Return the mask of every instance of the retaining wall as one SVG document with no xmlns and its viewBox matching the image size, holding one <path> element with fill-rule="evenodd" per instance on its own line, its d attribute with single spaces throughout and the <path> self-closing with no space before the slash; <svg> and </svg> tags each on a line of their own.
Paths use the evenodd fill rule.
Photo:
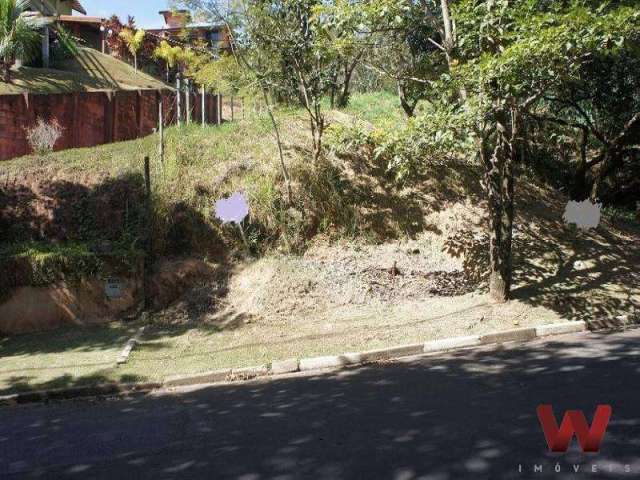
<svg viewBox="0 0 640 480">
<path fill-rule="evenodd" d="M 55 144 L 55 150 L 93 146 L 138 138 L 151 134 L 158 125 L 159 101 L 163 102 L 165 125 L 176 123 L 176 93 L 170 90 L 140 90 L 134 91 L 77 92 L 62 94 L 32 94 L 0 95 L 0 160 L 5 160 L 31 153 L 26 137 L 26 130 L 35 124 L 39 117 L 49 121 L 55 119 L 64 129 L 62 138 Z M 205 98 L 205 118 L 208 123 L 218 123 L 218 106 L 219 96 L 207 94 Z M 192 119 L 200 123 L 202 99 L 199 95 L 191 94 Z M 183 113 L 184 118 L 185 93 L 182 97 Z"/>
</svg>

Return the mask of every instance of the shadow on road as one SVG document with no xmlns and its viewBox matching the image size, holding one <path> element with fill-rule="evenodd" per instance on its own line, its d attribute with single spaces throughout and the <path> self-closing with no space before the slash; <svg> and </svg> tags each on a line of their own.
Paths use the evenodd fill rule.
<svg viewBox="0 0 640 480">
<path fill-rule="evenodd" d="M 93 405 L 67 403 L 2 411 L 0 430 L 0 475 L 12 472 L 16 478 L 29 472 L 35 477 L 63 475 L 108 479 L 125 473 L 131 478 L 152 478 L 333 479 L 360 478 L 457 480 L 464 479 L 561 478 L 618 478 L 626 465 L 640 473 L 640 416 L 638 410 L 640 372 L 637 364 L 639 332 L 620 334 L 598 334 L 574 336 L 543 343 L 459 352 L 451 355 L 369 366 L 305 378 L 296 377 L 260 383 L 236 384 Z M 589 422 L 598 403 L 610 403 L 614 414 L 599 455 L 584 456 L 574 441 L 568 455 L 549 455 L 535 412 L 539 403 L 552 404 L 557 418 L 567 409 L 584 409 Z M 573 464 L 580 464 L 585 476 L 569 474 Z M 543 465 L 543 473 L 533 473 L 534 465 Z M 598 464 L 599 474 L 585 472 Z M 560 476 L 553 470 L 557 463 L 562 467 Z"/>
</svg>

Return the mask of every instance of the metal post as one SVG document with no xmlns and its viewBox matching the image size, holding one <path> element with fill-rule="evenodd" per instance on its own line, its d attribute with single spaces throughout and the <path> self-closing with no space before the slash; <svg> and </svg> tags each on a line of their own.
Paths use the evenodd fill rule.
<svg viewBox="0 0 640 480">
<path fill-rule="evenodd" d="M 176 77 L 177 91 L 177 124 L 179 128 L 181 125 L 181 119 L 182 115 L 181 108 L 181 84 L 180 73 L 178 73 Z"/>
<path fill-rule="evenodd" d="M 42 43 L 42 47 L 43 67 L 48 69 L 50 65 L 50 45 L 49 26 L 44 26 L 43 31 Z"/>
<path fill-rule="evenodd" d="M 186 99 L 186 124 L 189 125 L 191 121 L 191 99 L 190 92 L 191 94 L 190 83 L 190 79 L 186 78 L 188 79 L 185 79 Z"/>
<path fill-rule="evenodd" d="M 203 84 L 201 87 L 201 116 L 202 126 L 205 127 L 206 123 L 206 99 L 205 88 Z"/>
</svg>

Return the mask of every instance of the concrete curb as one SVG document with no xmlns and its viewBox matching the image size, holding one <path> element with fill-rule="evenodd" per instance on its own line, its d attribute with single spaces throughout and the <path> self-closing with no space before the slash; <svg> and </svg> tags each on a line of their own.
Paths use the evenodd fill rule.
<svg viewBox="0 0 640 480">
<path fill-rule="evenodd" d="M 231 376 L 232 370 L 230 369 L 223 369 L 192 375 L 180 375 L 169 377 L 163 382 L 163 386 L 168 388 L 201 384 L 214 383 L 225 381 Z"/>
<path fill-rule="evenodd" d="M 162 383 L 130 384 L 113 384 L 38 392 L 30 392 L 0 397 L 0 406 L 74 398 L 119 395 L 136 392 L 143 393 L 162 388 L 171 388 L 255 379 L 263 377 L 274 377 L 299 372 L 309 372 L 340 369 L 348 367 L 418 355 L 440 353 L 450 351 L 511 342 L 525 342 L 533 339 L 588 331 L 587 322 L 580 321 L 544 325 L 533 328 L 524 328 L 473 336 L 457 337 L 432 341 L 421 344 L 404 345 L 375 350 L 337 355 L 275 361 L 270 365 L 261 365 L 250 367 L 233 369 L 229 368 L 195 374 L 169 377 Z"/>
<path fill-rule="evenodd" d="M 50 390 L 26 392 L 3 396 L 0 396 L 0 406 L 13 406 L 31 403 L 46 403 L 50 401 L 57 401 L 93 397 L 121 396 L 134 393 L 147 393 L 162 387 L 162 383 L 137 383 L 125 384 L 112 383 L 83 387 L 76 387 Z"/>
<path fill-rule="evenodd" d="M 140 343 L 141 339 L 146 327 L 142 326 L 132 338 L 128 340 L 124 348 L 120 354 L 117 360 L 117 365 L 126 364 L 128 360 L 131 353 L 137 344 Z"/>
</svg>

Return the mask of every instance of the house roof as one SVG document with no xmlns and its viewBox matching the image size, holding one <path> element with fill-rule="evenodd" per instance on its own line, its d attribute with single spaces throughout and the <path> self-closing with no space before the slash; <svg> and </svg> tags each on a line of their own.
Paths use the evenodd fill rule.
<svg viewBox="0 0 640 480">
<path fill-rule="evenodd" d="M 58 19 L 62 22 L 67 23 L 73 23 L 94 24 L 100 26 L 104 21 L 104 19 L 100 17 L 86 16 L 59 15 Z"/>
<path fill-rule="evenodd" d="M 84 8 L 78 0 L 74 0 L 72 3 L 72 9 L 84 15 L 88 14 Z"/>
<path fill-rule="evenodd" d="M 46 16 L 54 16 L 61 12 L 57 10 L 55 2 L 40 0 L 36 1 L 32 0 L 29 3 L 32 9 Z M 80 13 L 86 16 L 86 11 L 82 5 L 79 0 L 70 0 L 71 5 L 71 9 Z"/>
</svg>

